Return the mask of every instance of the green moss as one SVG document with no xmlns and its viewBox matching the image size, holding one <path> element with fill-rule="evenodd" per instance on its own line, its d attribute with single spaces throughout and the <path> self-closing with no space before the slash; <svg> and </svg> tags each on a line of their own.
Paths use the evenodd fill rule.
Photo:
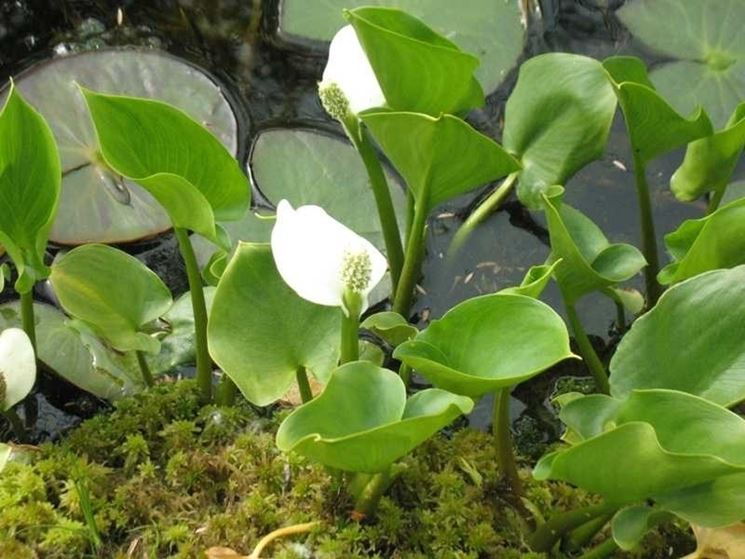
<svg viewBox="0 0 745 559">
<path fill-rule="evenodd" d="M 382 500 L 376 522 L 360 524 L 349 520 L 351 505 L 342 479 L 325 468 L 277 451 L 273 435 L 284 410 L 271 419 L 262 418 L 247 404 L 233 408 L 199 407 L 197 390 L 191 381 L 159 386 L 148 392 L 120 402 L 112 413 L 95 417 L 72 432 L 61 444 L 43 446 L 26 464 L 13 462 L 0 477 L 0 557 L 89 558 L 197 558 L 210 546 L 227 546 L 247 555 L 263 535 L 284 525 L 321 520 L 321 524 L 308 534 L 283 540 L 269 548 L 262 556 L 284 559 L 323 557 L 327 559 L 380 558 L 534 559 L 545 556 L 530 552 L 524 542 L 525 523 L 505 499 L 506 488 L 500 483 L 491 436 L 463 428 L 448 438 L 437 436 L 404 461 L 405 469 Z M 544 515 L 588 503 L 589 497 L 564 485 L 533 482 L 528 469 L 522 471 L 529 499 Z M 641 557 L 667 557 L 668 542 L 684 533 L 669 530 L 665 538 L 654 534 Z M 95 527 L 86 521 L 79 486 L 87 486 Z M 101 534 L 102 546 L 96 547 L 94 532 Z"/>
</svg>

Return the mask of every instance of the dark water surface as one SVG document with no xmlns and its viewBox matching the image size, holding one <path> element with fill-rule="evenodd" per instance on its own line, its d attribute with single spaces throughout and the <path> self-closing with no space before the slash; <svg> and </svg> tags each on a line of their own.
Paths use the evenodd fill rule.
<svg viewBox="0 0 745 559">
<path fill-rule="evenodd" d="M 277 36 L 277 2 L 272 0 L 56 0 L 1 0 L 0 5 L 0 79 L 3 83 L 38 59 L 112 45 L 137 45 L 161 48 L 201 66 L 216 77 L 235 102 L 241 125 L 242 159 L 257 132 L 271 126 L 299 123 L 330 123 L 316 96 L 316 82 L 320 78 L 326 54 L 322 44 L 309 49 L 288 45 Z M 421 292 L 415 307 L 419 319 L 436 318 L 459 301 L 518 283 L 529 266 L 542 263 L 548 254 L 547 237 L 539 215 L 532 215 L 513 200 L 481 226 L 450 268 L 443 259 L 452 235 L 476 197 L 472 194 L 442 208 L 431 222 Z M 540 0 L 541 13 L 531 20 L 523 60 L 542 52 L 561 51 L 580 53 L 600 58 L 616 54 L 638 54 L 654 64 L 655 60 L 632 40 L 613 14 L 623 0 Z M 628 142 L 621 117 L 614 124 L 605 157 L 585 168 L 567 184 L 566 201 L 591 216 L 613 242 L 640 243 L 636 198 L 631 164 Z M 523 450 L 532 454 L 532 444 L 557 436 L 558 425 L 546 402 L 557 376 L 583 374 L 576 362 L 516 390 L 513 414 Z M 100 404 L 49 376 L 43 376 L 38 400 L 40 410 L 37 434 L 40 438 L 55 437 L 79 418 L 95 412 Z M 677 203 L 666 185 L 683 154 L 679 151 L 655 161 L 648 169 L 659 239 L 685 219 L 702 215 L 703 205 Z M 186 282 L 172 235 L 128 246 L 164 277 L 174 292 L 186 291 Z M 487 106 L 471 115 L 473 124 L 499 140 L 505 101 L 517 75 L 514 70 L 502 86 L 488 98 Z M 606 298 L 589 296 L 577 305 L 589 332 L 607 341 L 616 310 Z M 472 423 L 483 428 L 490 422 L 490 402 L 481 402 L 472 416 Z M 558 290 L 551 286 L 544 299 L 562 313 Z M 117 25 L 117 9 L 122 10 L 122 26 Z M 641 278 L 636 278 L 635 285 L 641 288 Z"/>
</svg>

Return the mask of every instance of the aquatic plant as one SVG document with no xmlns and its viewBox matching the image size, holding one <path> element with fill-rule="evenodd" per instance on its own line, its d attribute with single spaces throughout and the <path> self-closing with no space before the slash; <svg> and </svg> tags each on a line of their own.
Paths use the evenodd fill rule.
<svg viewBox="0 0 745 559">
<path fill-rule="evenodd" d="M 7 418 L 19 439 L 24 440 L 26 437 L 24 424 L 12 408 L 26 397 L 33 387 L 36 379 L 36 359 L 34 350 L 31 340 L 23 330 L 16 328 L 10 328 L 0 331 L 0 411 Z"/>
</svg>

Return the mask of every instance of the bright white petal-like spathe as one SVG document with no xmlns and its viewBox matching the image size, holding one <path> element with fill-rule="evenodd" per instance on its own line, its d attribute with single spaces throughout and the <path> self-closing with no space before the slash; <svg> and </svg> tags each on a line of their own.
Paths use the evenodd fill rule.
<svg viewBox="0 0 745 559">
<path fill-rule="evenodd" d="M 354 29 L 350 24 L 339 30 L 331 41 L 328 60 L 324 71 L 320 88 L 332 84 L 336 84 L 346 96 L 351 112 L 356 114 L 364 110 L 385 105 L 386 100 L 373 70 Z"/>
<path fill-rule="evenodd" d="M 276 221 L 271 236 L 272 253 L 278 270 L 284 281 L 301 297 L 316 304 L 342 307 L 344 292 L 351 286 L 347 282 L 350 275 L 359 279 L 360 274 L 350 274 L 349 266 L 362 261 L 364 281 L 358 281 L 352 286 L 363 298 L 363 311 L 367 306 L 367 297 L 372 289 L 380 282 L 387 269 L 387 260 L 371 243 L 327 214 L 322 208 L 312 205 L 301 206 L 295 209 L 285 199 L 277 205 Z"/>
<path fill-rule="evenodd" d="M 32 389 L 36 378 L 36 361 L 33 347 L 29 338 L 23 330 L 16 328 L 10 328 L 0 332 L 0 372 L 4 386 L 5 395 L 2 404 L 4 410 L 8 409 L 24 399 Z"/>
</svg>

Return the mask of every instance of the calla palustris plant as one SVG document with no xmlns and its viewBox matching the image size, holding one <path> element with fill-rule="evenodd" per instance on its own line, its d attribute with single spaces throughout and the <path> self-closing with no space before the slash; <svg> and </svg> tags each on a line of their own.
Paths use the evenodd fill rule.
<svg viewBox="0 0 745 559">
<path fill-rule="evenodd" d="M 610 386 L 613 397 L 624 397 L 636 389 L 666 388 L 691 393 L 723 406 L 733 406 L 745 399 L 745 328 L 741 317 L 745 316 L 745 265 L 730 269 L 707 272 L 677 284 L 667 290 L 654 308 L 635 321 L 620 343 L 610 363 Z"/>
<path fill-rule="evenodd" d="M 35 333 L 33 311 L 33 287 L 36 282 L 47 277 L 49 270 L 43 261 L 49 233 L 57 211 L 61 180 L 60 160 L 52 132 L 42 116 L 27 103 L 11 82 L 10 90 L 0 115 L 0 179 L 0 197 L 2 208 L 0 212 L 0 243 L 5 249 L 16 267 L 18 274 L 15 289 L 21 296 L 23 313 L 23 327 L 34 345 Z"/>
<path fill-rule="evenodd" d="M 646 166 L 653 159 L 677 147 L 712 134 L 712 125 L 706 113 L 699 107 L 688 120 L 678 113 L 658 94 L 648 76 L 645 64 L 639 58 L 618 56 L 606 59 L 603 64 L 624 116 L 633 155 L 633 163 L 642 231 L 643 253 L 647 263 L 645 270 L 646 295 L 649 306 L 653 306 L 661 292 L 656 276 L 659 268 L 650 192 L 646 177 Z"/>
<path fill-rule="evenodd" d="M 561 262 L 561 258 L 551 263 L 534 266 L 528 269 L 520 285 L 502 289 L 497 293 L 508 294 L 523 295 L 534 298 L 539 298 L 553 275 L 555 268 Z"/>
<path fill-rule="evenodd" d="M 287 285 L 278 272 L 269 244 L 240 243 L 219 282 L 210 315 L 208 334 L 210 352 L 215 361 L 232 380 L 248 400 L 257 405 L 267 405 L 283 397 L 296 380 L 304 401 L 310 400 L 312 396 L 307 375 L 311 374 L 323 384 L 327 381 L 339 358 L 339 338 L 340 332 L 339 311 L 333 307 L 316 304 L 303 299 Z"/>
<path fill-rule="evenodd" d="M 436 117 L 410 112 L 377 111 L 363 114 L 362 119 L 379 145 L 405 180 L 414 203 L 414 212 L 409 229 L 404 266 L 392 309 L 405 317 L 408 313 L 420 266 L 427 217 L 436 206 L 487 183 L 520 169 L 519 163 L 498 144 L 455 116 L 444 114 Z"/>
<path fill-rule="evenodd" d="M 665 236 L 665 244 L 673 261 L 661 270 L 658 276 L 659 282 L 664 285 L 678 282 L 710 270 L 734 267 L 745 263 L 745 199 L 740 199 L 719 208 L 712 213 L 702 218 L 683 222 L 677 230 Z"/>
<path fill-rule="evenodd" d="M 160 350 L 160 342 L 146 331 L 146 327 L 163 316 L 171 307 L 173 303 L 170 291 L 160 278 L 136 258 L 109 246 L 98 244 L 88 244 L 74 249 L 54 262 L 49 279 L 58 300 L 68 314 L 88 324 L 113 347 L 122 352 L 135 351 L 145 384 L 153 386 L 153 378 L 144 353 L 157 354 Z"/>
<path fill-rule="evenodd" d="M 616 109 L 617 101 L 600 62 L 590 57 L 566 53 L 547 53 L 532 58 L 521 65 L 516 85 L 506 102 L 503 147 L 521 162 L 522 168 L 508 177 L 464 222 L 453 242 L 451 251 L 457 251 L 474 228 L 491 214 L 507 197 L 517 183 L 517 194 L 522 203 L 531 208 L 541 208 L 541 193 L 552 185 L 562 184 L 588 163 L 602 156 Z"/>
<path fill-rule="evenodd" d="M 609 391 L 607 373 L 589 340 L 575 309 L 576 301 L 588 292 L 599 291 L 605 293 L 616 301 L 614 290 L 616 285 L 633 277 L 645 264 L 644 258 L 635 247 L 625 244 L 611 244 L 597 225 L 579 211 L 563 203 L 564 188 L 556 186 L 542 195 L 551 244 L 550 262 L 562 259 L 553 272 L 562 294 L 569 321 L 583 357 L 594 378 L 599 390 L 605 393 Z"/>
<path fill-rule="evenodd" d="M 670 186 L 676 197 L 683 201 L 691 201 L 710 192 L 708 214 L 716 210 L 728 185 L 745 146 L 745 103 L 741 103 L 735 110 L 724 128 L 711 135 L 692 142 L 688 145 L 683 162 L 671 177 Z"/>
<path fill-rule="evenodd" d="M 0 412 L 7 418 L 16 434 L 22 441 L 25 437 L 25 428 L 21 420 L 12 408 L 26 397 L 33 387 L 36 379 L 36 360 L 34 348 L 28 335 L 22 330 L 18 328 L 9 328 L 0 332 Z"/>
<path fill-rule="evenodd" d="M 394 357 L 425 377 L 436 386 L 454 393 L 477 398 L 489 393 L 494 394 L 494 432 L 496 436 L 501 469 L 517 495 L 521 490 L 510 438 L 509 403 L 511 388 L 519 383 L 535 376 L 564 359 L 572 357 L 567 330 L 563 320 L 547 305 L 531 297 L 511 294 L 491 294 L 470 299 L 453 307 L 441 319 L 435 320 L 412 340 L 401 344 L 394 352 Z"/>
<path fill-rule="evenodd" d="M 570 445 L 544 456 L 535 467 L 534 474 L 539 480 L 553 479 L 566 481 L 603 497 L 604 502 L 580 520 L 582 524 L 628 507 L 614 523 L 621 544 L 631 548 L 644 533 L 644 529 L 632 530 L 630 525 L 654 525 L 653 513 L 672 513 L 690 522 L 707 527 L 722 527 L 741 520 L 745 504 L 745 419 L 714 403 L 698 396 L 667 389 L 632 390 L 626 397 L 618 399 L 603 395 L 576 396 L 563 406 L 560 416 L 568 428 Z M 532 546 L 538 551 L 548 551 L 573 525 L 565 525 L 558 529 L 560 516 L 538 528 L 532 539 Z"/>
<path fill-rule="evenodd" d="M 171 219 L 186 267 L 194 310 L 197 356 L 197 377 L 203 399 L 212 399 L 212 373 L 206 338 L 207 314 L 200 274 L 188 235 L 189 229 L 226 250 L 231 248 L 226 232 L 216 222 L 240 219 L 247 209 L 250 199 L 250 189 L 247 179 L 232 156 L 210 132 L 183 112 L 160 101 L 122 96 L 106 95 L 81 88 L 96 130 L 102 162 L 116 173 L 135 182 L 147 190 L 163 207 Z"/>
<path fill-rule="evenodd" d="M 333 371 L 324 392 L 289 415 L 281 425 L 276 436 L 277 446 L 284 451 L 294 451 L 329 467 L 357 474 L 350 483 L 350 489 L 356 499 L 356 511 L 367 516 L 373 512 L 381 495 L 394 479 L 393 464 L 461 415 L 469 413 L 473 407 L 473 400 L 435 388 L 420 391 L 408 399 L 404 382 L 393 372 L 363 361 L 356 361 L 344 365 Z"/>
</svg>

